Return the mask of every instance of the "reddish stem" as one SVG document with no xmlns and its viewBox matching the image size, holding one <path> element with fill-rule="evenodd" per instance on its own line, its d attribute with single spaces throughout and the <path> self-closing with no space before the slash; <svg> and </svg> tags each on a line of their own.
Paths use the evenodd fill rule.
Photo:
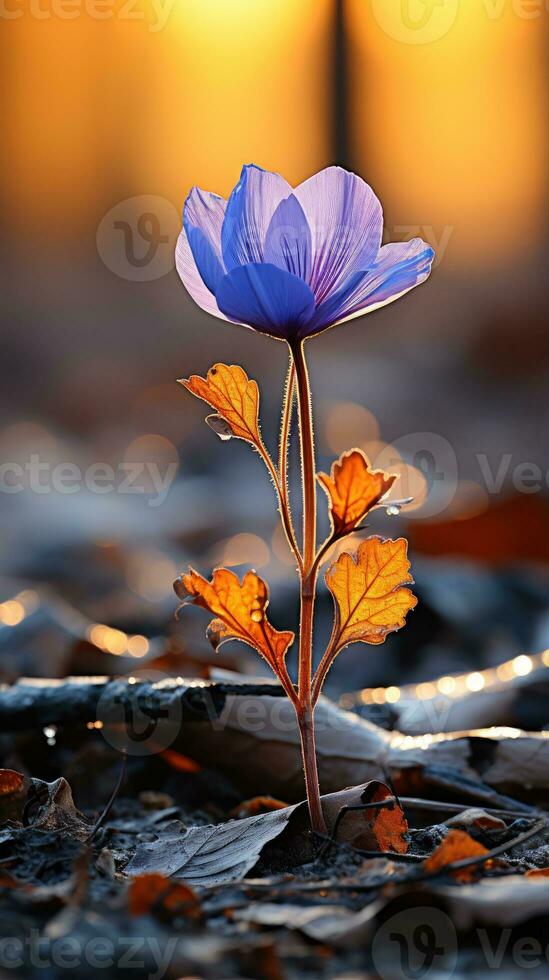
<svg viewBox="0 0 549 980">
<path fill-rule="evenodd" d="M 295 707 L 300 731 L 304 771 L 311 825 L 315 832 L 326 833 L 320 798 L 314 729 L 314 708 L 311 701 L 313 620 L 317 575 L 317 566 L 315 562 L 316 542 L 316 478 L 310 388 L 302 341 L 290 345 L 296 374 L 299 417 L 303 496 L 303 566 L 300 572 L 300 627 L 298 681 L 298 703 Z"/>
</svg>

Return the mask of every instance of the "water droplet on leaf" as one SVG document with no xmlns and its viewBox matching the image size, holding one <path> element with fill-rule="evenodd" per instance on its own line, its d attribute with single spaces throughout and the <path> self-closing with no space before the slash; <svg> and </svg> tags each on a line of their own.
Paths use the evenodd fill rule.
<svg viewBox="0 0 549 980">
<path fill-rule="evenodd" d="M 233 437 L 233 432 L 229 424 L 218 414 L 212 414 L 207 416 L 205 420 L 210 427 L 219 437 L 223 441 L 227 441 Z"/>
</svg>

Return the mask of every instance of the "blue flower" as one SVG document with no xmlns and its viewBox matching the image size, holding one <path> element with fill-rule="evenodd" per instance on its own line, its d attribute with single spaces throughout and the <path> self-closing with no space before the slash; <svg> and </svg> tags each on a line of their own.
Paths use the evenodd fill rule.
<svg viewBox="0 0 549 980">
<path fill-rule="evenodd" d="M 241 324 L 282 340 L 298 341 L 394 301 L 429 277 L 434 250 L 420 239 L 381 246 L 383 224 L 382 207 L 375 193 L 361 178 L 338 167 L 328 167 L 293 189 L 281 176 L 247 164 L 228 200 L 193 187 L 185 203 L 182 229 L 176 248 L 176 267 L 186 288 L 199 307 L 218 317 Z"/>
</svg>

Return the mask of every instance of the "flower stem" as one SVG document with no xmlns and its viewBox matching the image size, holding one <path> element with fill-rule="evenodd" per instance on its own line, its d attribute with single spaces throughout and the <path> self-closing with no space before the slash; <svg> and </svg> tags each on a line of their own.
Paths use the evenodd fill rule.
<svg viewBox="0 0 549 980">
<path fill-rule="evenodd" d="M 307 367 L 305 359 L 303 342 L 298 341 L 291 345 L 291 350 L 296 372 L 298 403 L 299 411 L 303 492 L 303 555 L 305 571 L 310 572 L 314 561 L 316 544 L 316 498 L 314 444 L 311 405 L 310 388 Z"/>
<path fill-rule="evenodd" d="M 288 491 L 288 474 L 287 469 L 289 445 L 289 440 L 293 403 L 294 399 L 295 377 L 295 367 L 291 356 L 286 380 L 282 415 L 281 426 L 279 450 L 279 477 L 281 488 L 287 499 Z"/>
<path fill-rule="evenodd" d="M 299 725 L 305 780 L 310 820 L 313 831 L 320 834 L 326 834 L 327 830 L 322 810 L 318 775 L 314 729 L 314 709 L 310 704 L 305 707 L 295 708 Z"/>
<path fill-rule="evenodd" d="M 299 415 L 303 497 L 303 567 L 300 573 L 300 627 L 298 681 L 298 703 L 296 710 L 300 732 L 306 788 L 312 828 L 319 833 L 325 833 L 325 825 L 321 807 L 315 745 L 313 707 L 311 700 L 313 620 L 317 575 L 317 567 L 315 563 L 316 541 L 316 480 L 310 388 L 303 344 L 299 341 L 290 345 L 296 375 Z"/>
</svg>

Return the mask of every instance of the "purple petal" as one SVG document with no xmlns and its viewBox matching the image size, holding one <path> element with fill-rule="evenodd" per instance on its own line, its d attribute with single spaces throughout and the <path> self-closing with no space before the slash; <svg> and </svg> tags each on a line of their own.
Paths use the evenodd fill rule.
<svg viewBox="0 0 549 980">
<path fill-rule="evenodd" d="M 215 297 L 205 284 L 199 272 L 184 229 L 183 228 L 178 239 L 176 249 L 176 265 L 178 273 L 185 287 L 197 305 L 207 312 L 224 320 L 228 318 L 219 310 Z"/>
<path fill-rule="evenodd" d="M 193 187 L 185 202 L 183 218 L 184 226 L 188 236 L 190 228 L 199 228 L 209 242 L 218 258 L 221 262 L 221 231 L 226 210 L 227 202 L 221 197 L 215 194 L 204 191 L 197 187 Z"/>
<path fill-rule="evenodd" d="M 264 243 L 271 218 L 281 201 L 291 195 L 293 189 L 280 175 L 266 171 L 254 165 L 245 165 L 239 181 L 232 192 L 228 202 L 221 235 L 222 251 L 225 266 L 228 272 L 242 264 L 264 262 Z"/>
<path fill-rule="evenodd" d="M 224 268 L 221 263 L 208 239 L 200 228 L 189 228 L 187 231 L 187 237 L 197 268 L 204 283 L 209 290 L 215 294 L 217 288 L 225 273 Z"/>
<path fill-rule="evenodd" d="M 329 326 L 357 316 L 392 302 L 428 278 L 434 256 L 434 250 L 420 239 L 414 239 L 409 242 L 388 244 L 380 249 L 377 260 L 373 268 L 365 272 L 355 272 L 341 289 L 317 307 L 314 317 L 305 330 L 307 336 L 317 333 Z"/>
<path fill-rule="evenodd" d="M 183 214 L 183 223 L 188 242 L 199 272 L 207 288 L 214 293 L 217 286 L 225 271 L 221 256 L 221 233 L 227 202 L 219 196 L 194 187 L 186 199 Z"/>
<path fill-rule="evenodd" d="M 258 330 L 280 339 L 290 339 L 296 336 L 314 313 L 314 296 L 308 286 L 298 277 L 271 264 L 254 263 L 235 268 L 223 278 L 216 294 L 217 302 L 221 311 L 229 318 L 253 327 Z"/>
<path fill-rule="evenodd" d="M 296 188 L 294 193 L 302 206 L 312 233 L 313 260 L 309 284 L 314 291 L 317 303 L 321 303 L 330 295 L 342 287 L 346 279 L 355 272 L 367 269 L 374 263 L 381 243 L 383 219 L 381 205 L 373 190 L 359 177 L 338 167 L 329 167 L 310 178 Z"/>
<path fill-rule="evenodd" d="M 301 278 L 307 282 L 310 278 L 312 257 L 312 245 L 311 232 L 302 208 L 296 197 L 292 194 L 278 205 L 271 219 L 266 236 L 263 262 L 272 264 Z"/>
</svg>

